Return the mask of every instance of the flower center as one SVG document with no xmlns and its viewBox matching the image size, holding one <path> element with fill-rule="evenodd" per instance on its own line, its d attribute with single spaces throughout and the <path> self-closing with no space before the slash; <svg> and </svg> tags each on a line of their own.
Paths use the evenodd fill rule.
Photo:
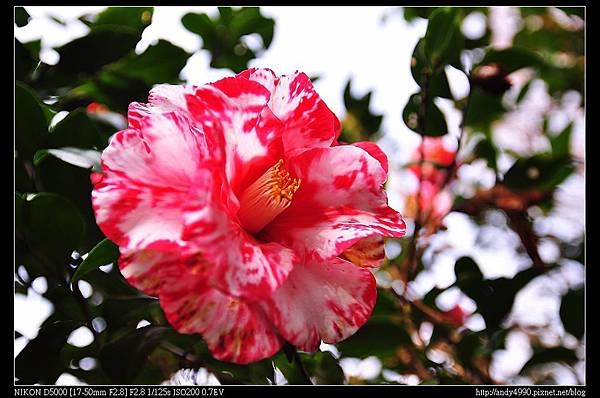
<svg viewBox="0 0 600 398">
<path fill-rule="evenodd" d="M 269 169 L 243 192 L 239 197 L 240 205 L 240 209 L 238 213 L 238 217 L 241 223 L 248 232 L 255 233 L 261 230 L 277 216 L 290 206 L 293 196 L 300 186 L 301 180 L 291 177 L 288 171 L 283 168 L 283 160 L 279 160 L 274 166 Z"/>
</svg>

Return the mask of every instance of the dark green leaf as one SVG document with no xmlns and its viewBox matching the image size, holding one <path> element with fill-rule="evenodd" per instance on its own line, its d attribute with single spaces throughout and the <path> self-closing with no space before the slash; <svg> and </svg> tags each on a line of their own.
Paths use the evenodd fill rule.
<svg viewBox="0 0 600 398">
<path fill-rule="evenodd" d="M 78 281 L 82 277 L 93 270 L 105 265 L 116 262 L 119 256 L 119 247 L 108 239 L 105 239 L 97 244 L 88 254 L 86 258 L 78 267 L 71 281 L 72 284 Z"/>
<path fill-rule="evenodd" d="M 83 109 L 76 109 L 68 114 L 67 116 L 54 126 L 48 137 L 46 147 L 51 148 L 72 147 L 86 149 L 98 148 L 102 146 L 102 140 L 95 124 Z"/>
<path fill-rule="evenodd" d="M 77 76 L 80 74 L 91 74 L 99 70 L 101 67 L 117 60 L 124 56 L 134 49 L 139 40 L 138 36 L 134 30 L 125 26 L 113 27 L 115 26 L 108 27 L 102 26 L 91 31 L 88 35 L 74 40 L 57 49 L 60 56 L 59 64 L 56 67 L 65 72 Z"/>
<path fill-rule="evenodd" d="M 141 34 L 146 27 L 149 26 L 152 20 L 153 11 L 153 7 L 108 7 L 107 9 L 100 13 L 90 26 L 92 29 L 107 25 L 126 26 Z"/>
<path fill-rule="evenodd" d="M 412 130 L 422 135 L 429 136 L 440 136 L 445 135 L 448 131 L 446 121 L 443 114 L 431 99 L 428 101 L 426 106 L 421 105 L 422 98 L 421 94 L 417 93 L 411 96 L 404 109 L 403 114 L 404 123 Z"/>
<path fill-rule="evenodd" d="M 505 111 L 502 101 L 501 96 L 484 92 L 480 87 L 475 86 L 471 88 L 471 96 L 465 122 L 465 125 L 481 130 L 486 130 L 492 122 L 498 119 Z"/>
<path fill-rule="evenodd" d="M 506 186 L 512 190 L 519 191 L 534 189 L 554 189 L 570 175 L 575 169 L 568 158 L 556 158 L 542 154 L 538 154 L 528 158 L 520 158 L 515 163 L 506 173 L 503 181 Z"/>
<path fill-rule="evenodd" d="M 572 364 L 578 361 L 576 353 L 572 350 L 565 347 L 559 347 L 545 348 L 539 349 L 535 351 L 533 356 L 527 361 L 519 373 L 523 374 L 529 371 L 536 366 L 548 363 L 553 363 L 557 362 L 561 363 Z"/>
<path fill-rule="evenodd" d="M 431 14 L 424 40 L 424 53 L 430 65 L 435 68 L 446 63 L 454 63 L 459 57 L 463 42 L 463 38 L 460 29 L 460 8 L 454 7 L 443 7 L 437 9 Z"/>
<path fill-rule="evenodd" d="M 70 201 L 59 195 L 48 193 L 34 194 L 26 203 L 28 216 L 27 229 L 27 240 L 29 244 L 41 251 L 58 264 L 66 264 L 72 251 L 78 248 L 85 232 L 85 222 L 80 212 Z"/>
<path fill-rule="evenodd" d="M 560 309 L 560 316 L 565 330 L 579 339 L 583 337 L 585 331 L 584 314 L 585 299 L 584 294 L 584 288 L 578 288 L 580 289 L 569 290 L 562 298 Z"/>
<path fill-rule="evenodd" d="M 456 279 L 456 285 L 462 289 L 468 288 L 474 285 L 480 284 L 483 279 L 483 275 L 479 267 L 472 258 L 468 257 L 462 257 L 457 260 L 455 264 L 454 271 Z"/>
<path fill-rule="evenodd" d="M 569 156 L 570 152 L 570 143 L 572 131 L 572 123 L 570 123 L 562 132 L 555 136 L 550 138 L 550 142 L 552 150 L 552 156 L 557 159 L 561 158 L 565 158 Z"/>
<path fill-rule="evenodd" d="M 112 65 L 108 68 L 108 72 L 117 74 L 121 77 L 125 77 L 139 80 L 149 85 L 161 83 L 174 83 L 179 82 L 179 74 L 185 65 L 189 54 L 182 49 L 164 40 L 159 40 L 157 44 L 150 46 L 141 55 L 132 55 Z"/>
<path fill-rule="evenodd" d="M 53 384 L 66 366 L 60 363 L 59 358 L 60 353 L 63 348 L 70 333 L 80 325 L 76 322 L 70 321 L 68 322 L 59 322 L 42 327 L 35 338 L 28 343 L 15 359 L 15 377 L 19 379 L 19 384 L 32 384 L 36 383 L 47 384 Z"/>
<path fill-rule="evenodd" d="M 26 10 L 22 7 L 15 7 L 14 11 L 15 13 L 15 22 L 18 27 L 22 27 L 28 24 L 30 17 L 30 16 Z"/>
<path fill-rule="evenodd" d="M 509 74 L 517 70 L 528 67 L 537 68 L 543 67 L 544 63 L 541 57 L 528 49 L 516 47 L 512 47 L 498 50 L 495 49 L 491 49 L 487 51 L 483 59 L 479 64 L 482 65 L 495 64 L 499 65 L 504 73 Z"/>
<path fill-rule="evenodd" d="M 31 159 L 36 151 L 41 148 L 48 133 L 47 128 L 48 128 L 46 116 L 41 103 L 31 89 L 21 82 L 16 82 L 15 91 L 15 143 L 18 156 L 24 160 Z"/>
<path fill-rule="evenodd" d="M 37 64 L 37 57 L 33 55 L 31 51 L 23 44 L 15 38 L 15 79 L 23 81 L 28 81 L 30 73 L 32 72 L 34 68 Z"/>
<path fill-rule="evenodd" d="M 418 85 L 423 87 L 427 82 L 428 92 L 431 97 L 435 97 L 452 98 L 448 80 L 444 68 L 438 68 L 434 70 L 430 67 L 424 52 L 424 39 L 420 39 L 415 47 L 411 61 L 411 74 Z"/>
<path fill-rule="evenodd" d="M 147 357 L 160 343 L 170 329 L 169 327 L 147 326 L 135 330 L 123 337 L 109 343 L 102 348 L 99 354 L 100 363 L 106 374 L 110 376 L 114 383 L 121 384 L 128 384 L 133 380 L 140 370 Z"/>
</svg>

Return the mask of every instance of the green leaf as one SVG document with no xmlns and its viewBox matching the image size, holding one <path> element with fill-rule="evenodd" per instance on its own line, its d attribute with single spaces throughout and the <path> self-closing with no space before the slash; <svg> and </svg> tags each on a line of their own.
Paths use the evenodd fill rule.
<svg viewBox="0 0 600 398">
<path fill-rule="evenodd" d="M 501 96 L 488 93 L 476 86 L 471 86 L 471 97 L 469 102 L 469 106 L 466 117 L 465 124 L 479 130 L 487 130 L 490 124 L 491 123 L 499 118 L 504 114 L 505 110 L 503 105 Z"/>
<path fill-rule="evenodd" d="M 39 193 L 30 197 L 26 203 L 28 216 L 27 225 L 27 240 L 29 244 L 46 254 L 49 258 L 59 265 L 66 264 L 72 251 L 76 249 L 82 240 L 86 227 L 84 219 L 77 207 L 64 197 L 50 193 Z"/>
<path fill-rule="evenodd" d="M 53 384 L 58 377 L 68 365 L 60 362 L 60 353 L 63 348 L 70 333 L 80 325 L 76 322 L 68 321 L 66 322 L 57 322 L 40 328 L 36 337 L 28 343 L 15 359 L 15 377 L 19 379 L 18 384 L 32 384 L 36 383 L 47 384 Z"/>
<path fill-rule="evenodd" d="M 37 64 L 37 59 L 27 47 L 15 38 L 15 79 L 25 81 L 29 79 L 29 75 Z"/>
<path fill-rule="evenodd" d="M 211 60 L 210 65 L 215 68 L 228 68 L 236 72 L 240 72 L 248 67 L 248 62 L 256 56 L 255 52 L 244 43 L 243 37 L 253 33 L 258 34 L 262 40 L 262 45 L 257 49 L 259 53 L 267 49 L 272 42 L 274 31 L 274 20 L 263 16 L 258 7 L 246 7 L 235 9 L 228 7 L 219 7 L 219 16 L 212 19 L 207 14 L 199 14 L 189 13 L 183 16 L 182 21 L 185 28 L 202 37 L 203 47 L 211 53 Z"/>
<path fill-rule="evenodd" d="M 139 38 L 136 32 L 131 28 L 124 26 L 102 26 L 93 30 L 87 35 L 69 42 L 63 46 L 57 49 L 60 56 L 60 60 L 56 67 L 67 74 L 74 74 L 75 77 L 81 74 L 92 74 L 100 69 L 101 67 L 117 60 L 134 50 Z"/>
<path fill-rule="evenodd" d="M 443 114 L 431 99 L 430 99 L 425 107 L 421 106 L 422 97 L 420 93 L 416 93 L 411 96 L 404 109 L 403 114 L 404 123 L 412 130 L 421 135 L 428 136 L 440 136 L 445 135 L 448 131 L 446 121 Z M 421 117 L 421 112 L 422 112 L 425 117 Z"/>
<path fill-rule="evenodd" d="M 561 320 L 566 331 L 579 339 L 583 337 L 585 330 L 584 310 L 585 306 L 585 297 L 583 288 L 577 288 L 579 289 L 569 290 L 562 298 L 560 309 L 559 313 L 560 313 Z"/>
<path fill-rule="evenodd" d="M 23 160 L 32 159 L 35 152 L 42 147 L 48 133 L 48 125 L 44 110 L 44 107 L 31 89 L 21 82 L 16 82 L 15 91 L 15 143 L 18 154 Z"/>
<path fill-rule="evenodd" d="M 45 149 L 37 151 L 34 157 L 33 164 L 38 167 L 49 154 L 65 162 L 75 166 L 100 172 L 101 170 L 101 152 L 94 150 L 86 150 L 70 147 L 66 147 L 58 149 Z"/>
<path fill-rule="evenodd" d="M 562 132 L 555 136 L 550 138 L 550 142 L 552 150 L 552 156 L 555 158 L 565 158 L 569 156 L 570 152 L 570 143 L 572 132 L 572 123 L 569 124 Z"/>
<path fill-rule="evenodd" d="M 342 122 L 342 129 L 341 140 L 349 143 L 353 142 L 369 140 L 378 133 L 383 117 L 384 116 L 372 113 L 370 109 L 371 98 L 372 92 L 367 92 L 363 97 L 356 97 L 351 94 L 351 80 L 348 80 L 344 92 L 344 104 L 347 111 L 347 115 Z"/>
<path fill-rule="evenodd" d="M 166 335 L 170 328 L 161 326 L 146 326 L 135 330 L 120 338 L 105 345 L 101 350 L 99 354 L 100 363 L 106 374 L 110 376 L 114 383 L 121 384 L 129 384 L 141 370 L 143 364 L 147 357 L 160 343 Z"/>
<path fill-rule="evenodd" d="M 22 27 L 28 24 L 29 20 L 30 20 L 30 16 L 26 10 L 22 7 L 15 7 L 14 11 L 15 13 L 15 23 L 18 27 Z"/>
<path fill-rule="evenodd" d="M 125 77 L 140 80 L 149 85 L 161 83 L 174 83 L 179 82 L 179 74 L 185 65 L 190 54 L 169 42 L 161 39 L 157 44 L 149 46 L 141 55 L 132 55 L 112 65 L 108 68 L 108 72 L 116 73 L 121 77 Z"/>
<path fill-rule="evenodd" d="M 102 11 L 90 25 L 92 29 L 107 25 L 126 26 L 141 34 L 145 28 L 151 24 L 153 13 L 153 7 L 108 7 L 106 10 Z"/>
<path fill-rule="evenodd" d="M 65 118 L 55 125 L 48 136 L 46 147 L 51 148 L 72 147 L 85 149 L 100 148 L 103 143 L 97 128 L 95 124 L 83 109 L 76 109 L 68 114 Z"/>
<path fill-rule="evenodd" d="M 423 87 L 427 81 L 428 91 L 430 96 L 435 97 L 452 98 L 448 80 L 444 68 L 438 68 L 434 70 L 430 67 L 424 52 L 424 39 L 420 39 L 415 47 L 411 61 L 411 73 L 415 81 L 419 86 Z"/>
<path fill-rule="evenodd" d="M 119 247 L 108 239 L 105 239 L 99 243 L 90 251 L 85 259 L 77 268 L 75 273 L 72 278 L 71 283 L 73 284 L 83 277 L 85 275 L 93 270 L 105 265 L 112 263 L 115 263 L 119 256 Z"/>
<path fill-rule="evenodd" d="M 472 258 L 468 257 L 460 257 L 456 262 L 454 267 L 454 271 L 456 279 L 456 285 L 462 289 L 468 288 L 474 285 L 480 284 L 483 279 L 483 274 L 477 264 Z"/>
<path fill-rule="evenodd" d="M 447 63 L 454 63 L 459 59 L 464 39 L 460 30 L 460 9 L 455 7 L 443 7 L 437 9 L 431 14 L 424 40 L 424 54 L 428 61 L 430 66 L 435 69 L 437 67 Z"/>
<path fill-rule="evenodd" d="M 578 361 L 578 357 L 574 351 L 565 347 L 557 346 L 559 347 L 544 348 L 535 350 L 533 355 L 525 364 L 522 368 L 519 374 L 527 373 L 535 367 L 542 364 L 559 362 L 560 363 L 572 364 Z"/>
<path fill-rule="evenodd" d="M 498 64 L 504 73 L 509 74 L 517 70 L 528 67 L 537 68 L 544 67 L 544 61 L 539 55 L 525 48 L 513 47 L 498 50 L 494 49 L 489 49 L 482 60 L 478 65 Z"/>
<path fill-rule="evenodd" d="M 574 167 L 568 158 L 557 158 L 543 154 L 539 154 L 528 158 L 519 158 L 512 167 L 505 173 L 503 183 L 510 189 L 514 191 L 521 191 L 535 189 L 543 189 L 550 190 L 555 188 L 569 176 L 573 172 Z"/>
</svg>

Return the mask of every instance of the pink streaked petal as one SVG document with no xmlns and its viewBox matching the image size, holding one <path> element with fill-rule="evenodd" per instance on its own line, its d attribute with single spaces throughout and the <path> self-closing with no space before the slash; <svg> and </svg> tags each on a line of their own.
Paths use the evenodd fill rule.
<svg viewBox="0 0 600 398">
<path fill-rule="evenodd" d="M 95 186 L 91 196 L 97 224 L 107 237 L 123 248 L 136 249 L 151 248 L 169 250 L 177 250 L 186 244 L 181 239 L 183 227 L 183 214 L 180 203 L 187 201 L 187 192 L 168 188 L 148 185 L 134 184 L 128 180 L 108 176 Z"/>
<path fill-rule="evenodd" d="M 282 347 L 283 341 L 275 329 L 265 316 L 263 311 L 259 306 L 224 294 L 215 289 L 204 286 L 201 281 L 190 278 L 175 286 L 165 286 L 160 293 L 160 302 L 168 320 L 174 328 L 180 332 L 189 334 L 198 333 L 202 335 L 213 355 L 220 360 L 243 364 L 257 361 L 272 356 Z"/>
<path fill-rule="evenodd" d="M 381 265 L 385 258 L 384 241 L 381 236 L 377 235 L 362 239 L 344 251 L 341 255 L 341 257 L 361 267 L 375 268 Z"/>
<path fill-rule="evenodd" d="M 185 96 L 194 92 L 197 87 L 190 85 L 176 85 L 162 84 L 156 86 L 150 91 L 147 104 L 134 102 L 129 105 L 128 112 L 128 119 L 130 128 L 140 128 L 140 120 L 154 113 L 182 112 L 187 113 L 187 105 Z"/>
<path fill-rule="evenodd" d="M 369 318 L 376 301 L 376 280 L 368 269 L 358 267 L 342 259 L 336 258 L 327 262 L 302 264 L 295 267 L 285 284 L 273 294 L 272 299 L 265 304 L 266 312 L 284 338 L 302 350 L 311 352 L 317 350 L 321 341 L 332 344 L 347 338 L 356 332 Z"/>
<path fill-rule="evenodd" d="M 192 126 L 187 118 L 178 113 L 153 113 L 139 121 L 139 129 L 129 129 L 118 132 L 111 140 L 109 145 L 102 154 L 102 164 L 104 172 L 109 176 L 114 175 L 136 182 L 141 182 L 149 184 L 187 189 L 201 165 L 202 161 L 208 154 L 203 134 Z"/>
<path fill-rule="evenodd" d="M 372 142 L 362 141 L 364 142 L 357 142 L 350 145 L 352 145 L 360 148 L 364 150 L 368 153 L 374 158 L 378 160 L 381 166 L 384 170 L 387 175 L 388 171 L 388 159 L 386 154 L 380 149 L 378 145 Z"/>
<path fill-rule="evenodd" d="M 284 124 L 283 141 L 286 152 L 301 148 L 322 147 L 328 147 L 336 140 L 339 135 L 341 127 L 338 119 L 317 94 L 310 79 L 306 74 L 299 72 L 277 78 L 270 69 L 252 69 L 239 75 L 260 83 L 271 92 L 269 106 L 273 112 Z"/>
<path fill-rule="evenodd" d="M 214 267 L 212 278 L 213 283 L 222 290 L 233 296 L 251 298 L 266 297 L 284 282 L 296 261 L 295 253 L 277 242 L 263 243 L 256 240 L 241 227 L 231 210 L 233 206 L 226 206 L 217 176 L 208 174 L 196 184 L 197 191 L 192 195 L 196 199 L 189 202 L 185 209 L 183 238 L 209 258 Z"/>
<path fill-rule="evenodd" d="M 303 256 L 319 261 L 326 260 L 338 255 L 360 240 L 373 235 L 393 237 L 402 237 L 405 232 L 405 225 L 400 215 L 395 211 L 387 206 L 387 198 L 382 188 L 386 174 L 379 161 L 360 148 L 349 145 L 329 148 L 315 148 L 303 152 L 288 161 L 287 168 L 293 176 L 302 179 L 302 185 L 295 195 L 289 208 L 269 224 L 262 234 L 267 239 L 279 242 L 294 249 Z"/>
<path fill-rule="evenodd" d="M 158 296 L 159 289 L 166 280 L 160 275 L 170 268 L 174 268 L 179 267 L 179 254 L 156 250 L 146 250 L 134 251 L 121 248 L 121 255 L 118 261 L 119 268 L 122 274 L 132 286 L 152 296 Z"/>
<path fill-rule="evenodd" d="M 196 122 L 202 125 L 209 141 L 225 165 L 225 171 L 231 189 L 237 193 L 260 175 L 280 158 L 283 151 L 281 139 L 282 124 L 273 114 L 267 106 L 270 94 L 262 85 L 241 77 L 223 79 L 208 86 L 198 88 L 193 95 L 186 96 L 188 107 Z"/>
</svg>

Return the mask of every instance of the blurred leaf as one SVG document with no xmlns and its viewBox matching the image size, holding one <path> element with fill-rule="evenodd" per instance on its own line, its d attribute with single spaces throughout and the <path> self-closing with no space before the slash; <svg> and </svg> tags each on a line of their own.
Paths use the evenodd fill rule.
<svg viewBox="0 0 600 398">
<path fill-rule="evenodd" d="M 479 141 L 474 149 L 474 153 L 476 157 L 486 160 L 488 166 L 496 171 L 497 169 L 497 149 L 491 140 L 486 138 Z"/>
<path fill-rule="evenodd" d="M 472 258 L 468 257 L 460 257 L 456 262 L 454 267 L 454 271 L 456 279 L 456 285 L 463 290 L 475 285 L 479 285 L 483 279 L 483 274 L 478 266 Z"/>
<path fill-rule="evenodd" d="M 539 154 L 528 158 L 519 158 L 512 167 L 505 173 L 503 183 L 510 189 L 514 191 L 519 191 L 535 189 L 554 189 L 568 177 L 575 169 L 568 158 L 557 158 L 543 154 Z"/>
<path fill-rule="evenodd" d="M 108 239 L 105 239 L 97 244 L 88 254 L 84 261 L 77 267 L 76 271 L 71 280 L 72 284 L 76 283 L 80 278 L 93 270 L 105 265 L 116 262 L 119 256 L 119 247 Z"/>
<path fill-rule="evenodd" d="M 93 150 L 83 150 L 78 148 L 68 147 L 57 149 L 45 149 L 37 151 L 34 157 L 34 165 L 38 167 L 49 154 L 65 162 L 75 166 L 100 172 L 101 168 L 100 160 L 101 156 L 100 152 Z"/>
<path fill-rule="evenodd" d="M 558 346 L 558 347 L 535 349 L 533 355 L 525 364 L 522 368 L 519 374 L 523 374 L 529 371 L 533 368 L 538 365 L 557 362 L 561 363 L 572 364 L 578 361 L 576 353 L 572 350 L 565 347 Z"/>
<path fill-rule="evenodd" d="M 424 53 L 429 63 L 433 68 L 448 63 L 456 63 L 459 58 L 463 43 L 463 39 L 459 24 L 460 8 L 454 7 L 441 7 L 432 12 L 430 16 L 426 33 L 424 39 Z"/>
<path fill-rule="evenodd" d="M 125 26 L 102 26 L 93 30 L 87 35 L 69 42 L 61 47 L 56 48 L 60 56 L 60 60 L 56 67 L 67 74 L 72 74 L 76 77 L 82 74 L 92 74 L 100 69 L 101 67 L 117 60 L 124 56 L 134 49 L 139 40 L 138 36 L 134 30 Z"/>
<path fill-rule="evenodd" d="M 577 289 L 569 290 L 562 298 L 560 309 L 560 314 L 561 320 L 566 331 L 579 339 L 583 337 L 585 330 L 585 322 L 584 318 L 585 312 L 585 303 L 584 288 L 579 288 Z"/>
<path fill-rule="evenodd" d="M 435 97 L 452 98 L 448 80 L 444 68 L 440 68 L 432 69 L 429 65 L 424 52 L 424 39 L 420 39 L 415 48 L 411 60 L 411 74 L 419 86 L 423 87 L 427 79 L 428 92 L 431 97 Z"/>
<path fill-rule="evenodd" d="M 417 18 L 422 18 L 426 19 L 430 17 L 428 16 L 436 9 L 433 7 L 402 7 L 404 19 L 408 22 L 411 22 Z"/>
<path fill-rule="evenodd" d="M 16 149 L 20 157 L 24 160 L 31 159 L 36 151 L 41 148 L 48 133 L 48 127 L 45 113 L 43 109 L 44 105 L 39 101 L 37 97 L 29 87 L 22 83 L 17 81 L 15 88 L 15 143 Z"/>
<path fill-rule="evenodd" d="M 152 23 L 153 7 L 108 7 L 107 9 L 98 14 L 94 21 L 90 25 L 91 29 L 107 25 L 126 26 L 137 32 L 140 36 L 144 29 Z"/>
<path fill-rule="evenodd" d="M 481 130 L 484 130 L 488 128 L 490 123 L 500 118 L 505 111 L 500 95 L 496 95 L 484 92 L 479 86 L 472 86 L 471 91 L 469 105 L 466 116 L 465 125 Z"/>
<path fill-rule="evenodd" d="M 479 65 L 498 64 L 504 73 L 509 74 L 517 70 L 528 67 L 539 68 L 544 66 L 543 60 L 535 53 L 525 48 L 513 47 L 498 50 L 494 49 L 488 50 Z"/>
<path fill-rule="evenodd" d="M 40 328 L 37 336 L 27 344 L 15 359 L 15 377 L 19 379 L 18 384 L 32 384 L 36 383 L 47 384 L 53 384 L 63 370 L 63 364 L 60 363 L 60 353 L 63 348 L 70 333 L 80 325 L 76 322 L 68 321 L 66 322 L 59 322 Z M 43 362 L 43 366 L 39 366 Z"/>
<path fill-rule="evenodd" d="M 585 11 L 585 7 L 581 6 L 582 7 L 556 7 L 569 15 L 575 15 L 583 19 L 584 19 Z"/>
<path fill-rule="evenodd" d="M 37 57 L 33 55 L 29 49 L 23 44 L 15 38 L 15 79 L 23 81 L 28 81 L 29 75 L 37 64 Z"/>
<path fill-rule="evenodd" d="M 344 90 L 344 104 L 348 114 L 342 122 L 343 131 L 341 136 L 343 141 L 351 143 L 352 142 L 371 140 L 374 135 L 379 131 L 383 117 L 382 115 L 373 114 L 370 110 L 370 105 L 372 92 L 367 93 L 361 97 L 356 97 L 351 94 L 351 80 L 348 80 Z"/>
<path fill-rule="evenodd" d="M 85 222 L 80 212 L 70 201 L 59 195 L 48 193 L 39 193 L 30 198 L 26 203 L 28 216 L 27 225 L 27 240 L 30 245 L 35 247 L 43 252 L 56 263 L 63 264 L 67 262 L 72 251 L 77 248 L 82 239 L 85 232 Z"/>
<path fill-rule="evenodd" d="M 129 384 L 141 369 L 144 362 L 149 354 L 158 346 L 170 327 L 149 326 L 134 330 L 123 337 L 107 344 L 102 348 L 99 354 L 100 363 L 106 374 L 110 376 L 114 383 L 119 384 Z"/>
<path fill-rule="evenodd" d="M 569 124 L 562 132 L 555 136 L 550 138 L 550 142 L 552 150 L 552 156 L 555 158 L 567 158 L 570 154 L 570 143 L 572 132 L 572 123 Z"/>
<path fill-rule="evenodd" d="M 149 85 L 161 83 L 174 83 L 179 82 L 179 74 L 185 65 L 190 54 L 169 42 L 161 39 L 157 44 L 149 46 L 141 55 L 132 55 L 117 62 L 109 67 L 107 72 L 118 74 L 121 77 L 125 77 L 139 80 Z"/>
<path fill-rule="evenodd" d="M 95 125 L 87 114 L 84 109 L 76 109 L 68 114 L 67 116 L 54 126 L 48 137 L 46 147 L 49 148 L 73 147 L 85 149 L 98 148 L 102 146 L 102 140 Z"/>
<path fill-rule="evenodd" d="M 428 101 L 427 105 L 422 108 L 421 105 L 422 97 L 420 93 L 416 93 L 411 96 L 404 109 L 403 114 L 403 120 L 407 127 L 421 135 L 428 136 L 440 136 L 445 135 L 448 131 L 445 117 L 439 109 L 431 99 Z M 421 118 L 420 113 L 422 110 L 426 116 L 425 118 Z"/>
<path fill-rule="evenodd" d="M 219 16 L 212 19 L 206 14 L 199 14 L 189 13 L 183 16 L 182 21 L 185 28 L 202 37 L 203 47 L 211 53 L 211 67 L 218 68 L 228 68 L 237 73 L 242 71 L 248 67 L 248 62 L 256 56 L 255 52 L 247 46 L 242 38 L 253 33 L 259 34 L 263 42 L 258 51 L 264 51 L 270 46 L 274 32 L 274 20 L 263 16 L 258 7 L 246 7 L 235 9 L 228 7 L 219 7 Z"/>
<path fill-rule="evenodd" d="M 14 15 L 16 27 L 22 27 L 28 24 L 30 17 L 28 13 L 24 8 L 19 6 L 14 8 L 15 15 Z"/>
</svg>

